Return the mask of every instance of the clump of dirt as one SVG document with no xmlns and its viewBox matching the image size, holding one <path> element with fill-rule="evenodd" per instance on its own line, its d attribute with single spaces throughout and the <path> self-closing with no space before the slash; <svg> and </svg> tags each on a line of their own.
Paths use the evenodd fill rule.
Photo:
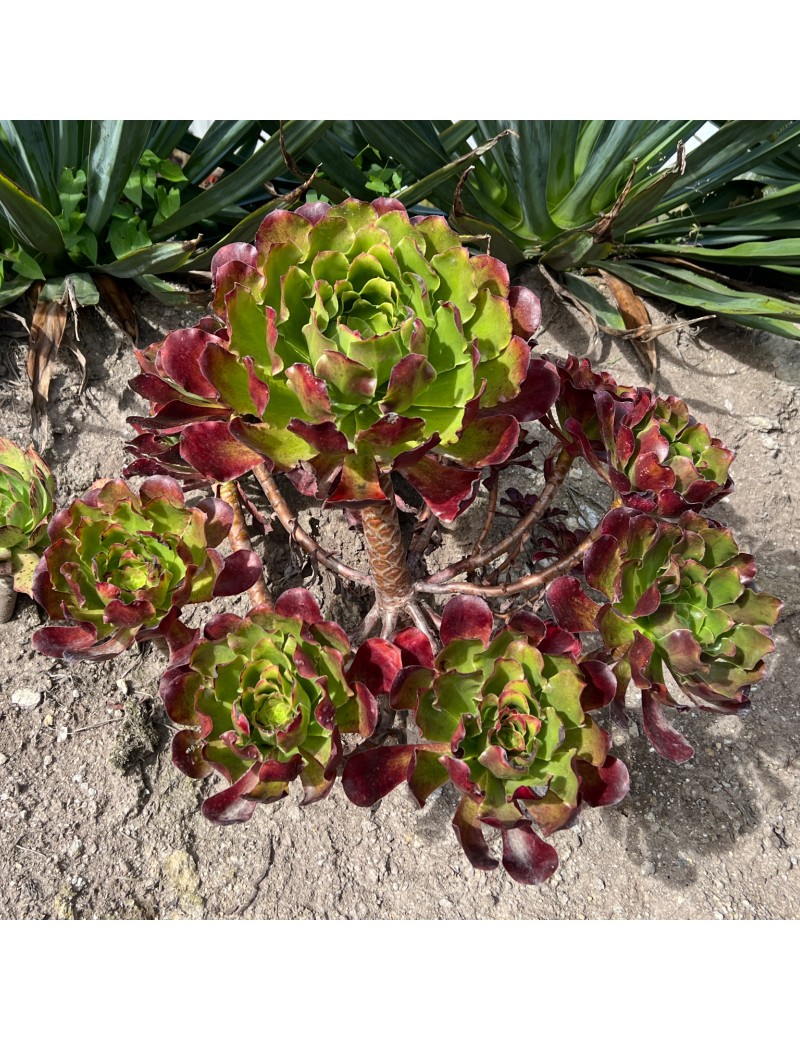
<svg viewBox="0 0 800 1040">
<path fill-rule="evenodd" d="M 122 704 L 123 720 L 115 736 L 109 756 L 110 765 L 124 774 L 135 765 L 155 754 L 161 743 L 159 733 L 153 721 L 153 704 L 151 700 L 128 697 Z"/>
<path fill-rule="evenodd" d="M 301 809 L 299 792 L 256 812 L 248 824 L 219 829 L 200 816 L 199 805 L 222 781 L 191 781 L 170 762 L 171 727 L 156 697 L 165 658 L 151 644 L 110 661 L 69 666 L 35 654 L 29 639 L 44 618 L 34 603 L 22 596 L 11 621 L 0 630 L 0 918 L 536 918 L 786 918 L 800 915 L 800 722 L 795 663 L 800 643 L 799 525 L 800 349 L 768 334 L 707 322 L 693 334 L 681 329 L 659 340 L 656 391 L 685 397 L 693 414 L 738 453 L 732 470 L 737 490 L 712 511 L 759 561 L 759 586 L 786 600 L 769 677 L 756 689 L 748 719 L 690 713 L 676 721 L 697 752 L 684 767 L 659 760 L 646 741 L 635 706 L 631 730 L 612 734 L 632 776 L 631 794 L 618 808 L 584 812 L 575 828 L 554 835 L 561 863 L 551 880 L 537 890 L 517 885 L 501 870 L 477 873 L 465 859 L 451 830 L 452 794 L 445 789 L 420 812 L 400 789 L 368 811 L 349 805 L 338 785 L 326 801 Z M 66 350 L 56 363 L 51 395 L 52 442 L 44 452 L 58 479 L 60 505 L 83 493 L 95 479 L 119 476 L 126 461 L 127 416 L 140 413 L 143 404 L 126 384 L 139 370 L 129 342 L 99 312 L 83 314 L 80 335 L 89 366 L 87 392 L 78 397 L 81 373 Z M 255 540 L 266 557 L 276 593 L 298 584 L 309 588 L 329 615 L 351 630 L 367 610 L 371 597 L 318 570 L 277 527 Z M 642 384 L 646 377 L 628 344 L 594 341 L 590 331 L 537 283 L 545 315 L 540 350 L 585 355 L 624 383 Z M 26 443 L 29 405 L 23 378 L 25 345 L 15 323 L 0 319 L 0 435 Z M 316 538 L 353 566 L 366 568 L 362 534 L 342 515 L 293 499 Z M 145 296 L 138 302 L 143 345 L 198 319 L 202 310 L 171 310 Z M 576 464 L 558 502 L 588 525 L 603 507 L 589 471 Z M 460 555 L 483 522 L 483 494 L 429 559 L 434 568 Z M 218 610 L 246 610 L 246 598 L 195 607 L 188 620 L 198 624 Z M 41 696 L 22 698 L 26 708 L 12 698 L 23 687 Z M 498 520 L 497 535 L 505 533 L 513 518 Z M 652 306 L 654 321 L 674 317 Z"/>
</svg>

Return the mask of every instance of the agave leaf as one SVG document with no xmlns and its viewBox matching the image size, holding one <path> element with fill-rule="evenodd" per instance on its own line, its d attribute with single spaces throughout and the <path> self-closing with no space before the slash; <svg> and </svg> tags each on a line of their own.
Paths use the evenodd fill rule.
<svg viewBox="0 0 800 1040">
<path fill-rule="evenodd" d="M 456 159 L 398 192 L 394 193 L 392 197 L 396 198 L 408 206 L 426 198 L 435 187 L 459 173 L 471 162 L 493 148 L 504 137 L 511 131 L 501 131 L 499 134 Z"/>
<path fill-rule="evenodd" d="M 152 274 L 145 274 L 133 277 L 133 281 L 167 306 L 174 306 L 186 304 L 196 301 L 196 295 L 182 287 L 170 284 Z"/>
<path fill-rule="evenodd" d="M 603 261 L 601 267 L 626 281 L 638 289 L 656 296 L 661 296 L 684 305 L 737 317 L 761 316 L 800 321 L 800 306 L 756 291 L 748 292 L 739 291 L 685 268 L 654 262 L 640 261 L 635 264 Z"/>
<path fill-rule="evenodd" d="M 215 120 L 198 143 L 192 150 L 192 154 L 183 169 L 184 174 L 192 183 L 197 184 L 223 162 L 242 142 L 256 124 L 250 120 Z"/>
<path fill-rule="evenodd" d="M 687 157 L 687 173 L 665 196 L 664 202 L 670 209 L 688 201 L 697 195 L 706 195 L 735 177 L 752 169 L 755 164 L 781 152 L 800 137 L 800 121 L 761 121 L 733 120 L 722 127 Z"/>
<path fill-rule="evenodd" d="M 158 243 L 138 249 L 119 259 L 107 264 L 97 266 L 97 270 L 118 278 L 135 278 L 145 275 L 154 275 L 176 271 L 196 249 L 196 240 L 185 242 Z"/>
<path fill-rule="evenodd" d="M 239 168 L 223 177 L 216 183 L 179 208 L 175 213 L 152 230 L 153 240 L 162 240 L 186 227 L 216 214 L 224 207 L 240 200 L 249 192 L 261 187 L 285 167 L 279 134 L 273 134 L 267 142 Z M 321 120 L 293 120 L 284 124 L 283 130 L 284 146 L 287 152 L 296 158 L 315 140 L 325 132 L 331 121 Z"/>
<path fill-rule="evenodd" d="M 765 264 L 800 262 L 800 238 L 779 238 L 766 241 L 752 241 L 724 248 L 707 248 L 700 245 L 645 243 L 633 247 L 632 253 L 650 256 L 670 255 L 687 257 L 696 262 L 717 263 L 751 266 Z"/>
<path fill-rule="evenodd" d="M 120 197 L 132 171 L 136 165 L 149 140 L 152 125 L 151 121 L 131 120 L 96 120 L 91 123 L 88 146 L 86 191 L 87 197 L 86 225 L 98 235 L 107 223 Z"/>
<path fill-rule="evenodd" d="M 181 141 L 191 125 L 192 120 L 178 120 L 174 121 L 160 121 L 155 124 L 146 147 L 160 157 L 169 157 L 173 150 L 180 145 Z"/>
<path fill-rule="evenodd" d="M 25 279 L 13 279 L 15 280 L 4 282 L 0 288 L 0 309 L 17 299 L 26 292 L 33 282 Z"/>
<path fill-rule="evenodd" d="M 18 185 L 0 172 L 0 210 L 8 222 L 10 229 L 16 240 L 36 253 L 42 253 L 48 256 L 59 256 L 65 252 L 65 244 L 58 223 L 45 207 Z"/>
<path fill-rule="evenodd" d="M 18 165 L 24 177 L 25 186 L 52 214 L 59 211 L 58 191 L 56 182 L 57 172 L 54 166 L 51 142 L 46 132 L 47 123 L 43 121 L 7 121 L 3 120 L 0 124 L 7 135 L 11 147 L 14 151 Z"/>
<path fill-rule="evenodd" d="M 563 277 L 565 285 L 569 292 L 588 308 L 598 323 L 614 329 L 624 331 L 626 327 L 625 323 L 618 309 L 601 293 L 589 279 L 583 276 L 566 272 Z"/>
</svg>

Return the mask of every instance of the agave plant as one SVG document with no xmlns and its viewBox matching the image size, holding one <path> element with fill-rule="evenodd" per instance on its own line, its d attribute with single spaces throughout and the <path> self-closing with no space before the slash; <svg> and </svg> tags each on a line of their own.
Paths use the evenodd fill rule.
<svg viewBox="0 0 800 1040">
<path fill-rule="evenodd" d="M 55 485 L 52 473 L 46 464 L 31 447 L 24 451 L 10 440 L 0 437 L 0 624 L 11 618 L 18 591 L 30 595 L 33 574 L 47 540 L 47 526 L 54 509 Z"/>
<path fill-rule="evenodd" d="M 286 152 L 298 155 L 328 126 L 324 121 L 289 121 L 256 149 L 264 135 L 262 126 L 252 121 L 221 121 L 213 123 L 201 141 L 189 133 L 190 121 L 0 121 L 0 307 L 33 290 L 38 305 L 33 320 L 29 365 L 34 391 L 32 436 L 41 445 L 47 438 L 46 411 L 50 366 L 63 337 L 67 310 L 102 302 L 135 340 L 136 318 L 122 282 L 129 280 L 170 303 L 186 301 L 186 290 L 167 283 L 161 276 L 187 269 L 206 270 L 216 249 L 225 241 L 252 234 L 267 212 L 288 202 L 283 196 L 268 197 L 263 184 L 285 169 Z"/>
<path fill-rule="evenodd" d="M 452 824 L 471 865 L 485 871 L 499 866 L 482 833 L 483 825 L 501 830 L 503 844 L 502 865 L 518 883 L 540 884 L 558 867 L 557 852 L 533 831 L 532 819 L 547 836 L 574 820 L 584 802 L 594 806 L 615 804 L 627 794 L 629 784 L 626 766 L 609 754 L 610 736 L 586 713 L 609 702 L 617 690 L 609 668 L 595 661 L 582 669 L 564 650 L 581 646 L 567 633 L 527 612 L 518 612 L 493 639 L 494 618 L 488 606 L 479 598 L 456 596 L 447 603 L 441 621 L 442 650 L 436 658 L 412 629 L 398 634 L 396 641 L 410 662 L 397 675 L 389 697 L 394 708 L 412 710 L 425 743 L 365 751 L 349 759 L 343 777 L 345 792 L 357 805 L 370 805 L 406 779 L 419 805 L 449 780 L 462 796 Z"/>
<path fill-rule="evenodd" d="M 341 733 L 353 732 L 369 738 L 379 717 L 376 701 L 369 688 L 356 677 L 370 641 L 361 648 L 361 656 L 344 669 L 351 652 L 347 636 L 339 626 L 324 620 L 317 604 L 304 589 L 286 591 L 272 607 L 253 608 L 244 618 L 230 614 L 217 615 L 206 625 L 202 638 L 196 639 L 185 663 L 171 667 L 162 678 L 161 693 L 168 715 L 182 727 L 173 740 L 173 762 L 185 773 L 198 780 L 217 770 L 231 785 L 204 800 L 202 812 L 210 821 L 221 824 L 247 822 L 258 803 L 270 803 L 286 796 L 290 783 L 299 776 L 305 789 L 305 806 L 329 795 L 343 756 Z"/>
<path fill-rule="evenodd" d="M 570 296 L 605 330 L 619 333 L 642 326 L 647 313 L 630 288 L 793 339 L 800 338 L 800 306 L 776 286 L 781 281 L 796 291 L 800 260 L 797 214 L 800 195 L 796 160 L 800 121 L 725 121 L 695 148 L 684 148 L 706 121 L 538 121 L 482 120 L 451 123 L 425 121 L 356 123 L 360 139 L 414 180 L 447 168 L 476 138 L 480 143 L 504 130 L 514 131 L 496 147 L 474 157 L 471 177 L 460 185 L 457 171 L 436 180 L 426 199 L 449 214 L 457 231 L 491 237 L 491 252 L 510 263 L 533 259 L 548 268 Z M 346 161 L 335 167 L 347 191 L 354 176 Z M 777 170 L 782 179 L 780 190 L 763 190 L 758 183 L 768 184 Z M 600 292 L 593 270 L 603 275 L 611 297 Z"/>
<path fill-rule="evenodd" d="M 41 654 L 71 660 L 113 657 L 131 646 L 135 640 L 178 638 L 178 615 L 186 604 L 208 601 L 214 596 L 236 595 L 253 585 L 261 575 L 261 561 L 252 551 L 241 548 L 224 559 L 213 549 L 227 537 L 233 518 L 231 507 L 217 498 L 204 499 L 195 507 L 187 508 L 179 485 L 170 478 L 156 477 L 145 480 L 137 494 L 122 480 L 106 480 L 54 516 L 47 530 L 49 542 L 33 576 L 33 596 L 53 620 L 72 621 L 74 625 L 45 627 L 34 634 L 34 646 Z"/>
</svg>

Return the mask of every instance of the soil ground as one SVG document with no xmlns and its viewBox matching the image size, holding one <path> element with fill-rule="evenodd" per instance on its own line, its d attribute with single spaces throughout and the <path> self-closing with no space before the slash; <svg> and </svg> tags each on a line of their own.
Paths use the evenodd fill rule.
<svg viewBox="0 0 800 1040">
<path fill-rule="evenodd" d="M 461 853 L 450 825 L 454 801 L 445 791 L 420 812 L 400 790 L 371 810 L 356 809 L 337 788 L 328 800 L 301 810 L 297 792 L 272 807 L 259 807 L 249 824 L 221 829 L 204 821 L 197 807 L 219 781 L 194 782 L 173 769 L 169 754 L 171 727 L 156 696 L 162 658 L 151 645 L 110 662 L 72 667 L 38 656 L 30 647 L 30 635 L 43 619 L 34 603 L 21 597 L 12 621 L 0 629 L 0 918 L 51 918 L 706 919 L 797 918 L 800 914 L 800 732 L 796 674 L 800 639 L 799 472 L 798 464 L 800 348 L 775 337 L 713 322 L 667 334 L 658 341 L 657 391 L 678 394 L 736 453 L 734 494 L 713 511 L 760 561 L 759 587 L 782 596 L 786 604 L 768 677 L 754 693 L 750 717 L 682 716 L 677 724 L 696 747 L 695 759 L 680 768 L 656 757 L 635 722 L 629 733 L 614 734 L 633 777 L 631 795 L 617 808 L 584 812 L 576 827 L 553 837 L 562 863 L 551 880 L 538 889 L 515 885 L 503 871 L 476 873 Z M 57 476 L 61 505 L 84 492 L 94 479 L 118 476 L 125 462 L 126 417 L 142 407 L 126 383 L 138 370 L 130 345 L 101 313 L 86 313 L 81 320 L 82 346 L 89 365 L 87 390 L 78 398 L 79 370 L 63 347 L 51 390 L 52 442 L 45 453 Z M 624 383 L 643 383 L 646 377 L 628 343 L 594 343 L 583 324 L 557 304 L 547 288 L 537 284 L 544 302 L 543 352 L 586 354 Z M 276 590 L 305 583 L 337 620 L 352 629 L 369 603 L 315 571 L 276 528 L 265 541 Z M 27 443 L 28 397 L 23 378 L 25 346 L 16 324 L 0 318 L 0 434 Z M 304 518 L 322 544 L 340 549 L 347 563 L 365 565 L 360 531 L 348 534 L 343 516 L 309 509 Z M 170 310 L 144 297 L 139 302 L 141 343 L 151 342 L 200 313 Z M 437 549 L 434 564 L 455 556 L 483 519 L 476 503 L 453 534 L 453 547 Z M 594 492 L 577 466 L 565 493 L 592 520 Z M 39 706 L 23 709 L 11 700 L 18 690 L 32 691 Z"/>
</svg>

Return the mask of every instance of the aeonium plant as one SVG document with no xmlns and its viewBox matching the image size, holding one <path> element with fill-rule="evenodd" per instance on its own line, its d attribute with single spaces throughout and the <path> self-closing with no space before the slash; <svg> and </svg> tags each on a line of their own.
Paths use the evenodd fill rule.
<svg viewBox="0 0 800 1040">
<path fill-rule="evenodd" d="M 102 482 L 54 516 L 48 528 L 49 543 L 33 575 L 33 595 L 52 620 L 75 622 L 69 625 L 44 627 L 33 635 L 34 648 L 49 656 L 71 660 L 112 657 L 138 642 L 155 638 L 180 641 L 179 612 L 187 604 L 209 601 L 212 597 L 238 594 L 254 584 L 261 572 L 261 561 L 250 549 L 240 549 L 224 559 L 215 549 L 228 534 L 234 516 L 231 507 L 217 498 L 204 499 L 195 507 L 187 507 L 180 487 L 172 478 L 156 477 L 145 480 L 137 494 L 122 479 Z"/>
<path fill-rule="evenodd" d="M 33 574 L 47 540 L 47 525 L 55 507 L 55 483 L 50 469 L 32 447 L 24 450 L 8 439 L 0 438 L 0 623 L 6 622 L 12 616 L 17 593 L 31 594 Z"/>
<path fill-rule="evenodd" d="M 732 490 L 732 453 L 676 397 L 618 383 L 583 360 L 560 361 L 536 355 L 539 302 L 530 291 L 512 287 L 506 267 L 455 234 L 442 217 L 412 218 L 396 200 L 350 201 L 334 206 L 316 203 L 270 214 L 251 243 L 228 244 L 214 258 L 213 313 L 140 352 L 134 388 L 151 403 L 148 415 L 135 417 L 128 479 L 146 477 L 138 492 L 120 480 L 107 481 L 54 517 L 32 591 L 54 619 L 69 623 L 36 633 L 37 648 L 68 660 L 111 655 L 149 638 L 170 652 L 160 695 L 177 726 L 172 759 L 195 779 L 221 773 L 227 785 L 205 797 L 202 814 L 213 823 L 246 822 L 258 803 L 283 799 L 298 779 L 306 806 L 327 796 L 340 773 L 350 801 L 369 806 L 405 782 L 419 805 L 450 784 L 461 798 L 452 823 L 470 862 L 479 870 L 502 866 L 518 883 L 541 884 L 557 867 L 554 833 L 576 823 L 583 808 L 617 805 L 629 788 L 628 770 L 613 750 L 607 715 L 620 710 L 631 683 L 641 698 L 646 735 L 663 756 L 682 763 L 692 750 L 669 722 L 669 711 L 742 711 L 765 670 L 780 601 L 755 588 L 756 564 L 704 510 Z M 268 535 L 276 520 L 311 561 L 374 597 L 354 630 L 347 633 L 324 615 L 306 589 L 272 595 L 249 541 L 245 513 Z M 341 559 L 341 546 L 320 545 L 283 497 L 286 481 L 327 508 L 348 508 L 353 532 L 360 521 L 368 566 L 362 571 Z M 615 500 L 592 531 L 570 525 L 559 492 L 576 457 L 584 458 Z M 467 509 L 481 510 L 474 544 L 438 570 L 429 566 L 429 550 Z M 190 629 L 181 618 L 183 608 L 248 588 L 252 607 L 244 617 L 225 611 Z M 537 484 L 514 488 L 515 475 L 536 469 L 534 421 L 555 440 Z M 412 533 L 401 527 L 397 493 L 406 514 L 415 514 Z M 513 510 L 503 535 L 496 531 L 502 505 Z M 224 559 L 216 549 L 227 536 L 233 553 Z"/>
<path fill-rule="evenodd" d="M 201 778 L 217 770 L 231 785 L 205 800 L 202 813 L 214 823 L 234 823 L 249 820 L 258 802 L 267 803 L 286 797 L 291 781 L 300 776 L 305 792 L 303 805 L 319 800 L 330 792 L 343 757 L 341 733 L 356 732 L 365 738 L 372 734 L 379 714 L 376 700 L 368 686 L 358 679 L 361 658 L 349 659 L 347 673 L 343 663 L 351 657 L 348 637 L 338 625 L 324 620 L 317 604 L 303 589 L 285 592 L 273 606 L 254 607 L 244 618 L 231 614 L 217 615 L 206 625 L 203 634 L 182 657 L 187 661 L 167 670 L 161 684 L 161 694 L 170 719 L 184 727 L 173 740 L 173 762 L 192 778 Z"/>
<path fill-rule="evenodd" d="M 557 851 L 534 832 L 532 820 L 547 836 L 574 820 L 583 805 L 614 805 L 629 792 L 626 766 L 610 754 L 610 737 L 587 712 L 606 705 L 616 693 L 616 682 L 608 667 L 596 661 L 580 666 L 572 655 L 581 644 L 567 633 L 527 612 L 517 612 L 493 638 L 494 614 L 478 597 L 455 596 L 445 607 L 441 622 L 442 651 L 435 657 L 411 629 L 398 634 L 397 642 L 410 662 L 398 673 L 389 695 L 393 708 L 411 710 L 425 743 L 367 750 L 350 758 L 343 775 L 346 795 L 358 805 L 371 805 L 405 780 L 420 806 L 440 786 L 450 782 L 461 796 L 452 824 L 470 863 L 478 869 L 491 870 L 499 865 L 483 835 L 483 826 L 498 829 L 502 835 L 502 864 L 514 879 L 523 883 L 542 883 L 558 866 Z"/>
</svg>

